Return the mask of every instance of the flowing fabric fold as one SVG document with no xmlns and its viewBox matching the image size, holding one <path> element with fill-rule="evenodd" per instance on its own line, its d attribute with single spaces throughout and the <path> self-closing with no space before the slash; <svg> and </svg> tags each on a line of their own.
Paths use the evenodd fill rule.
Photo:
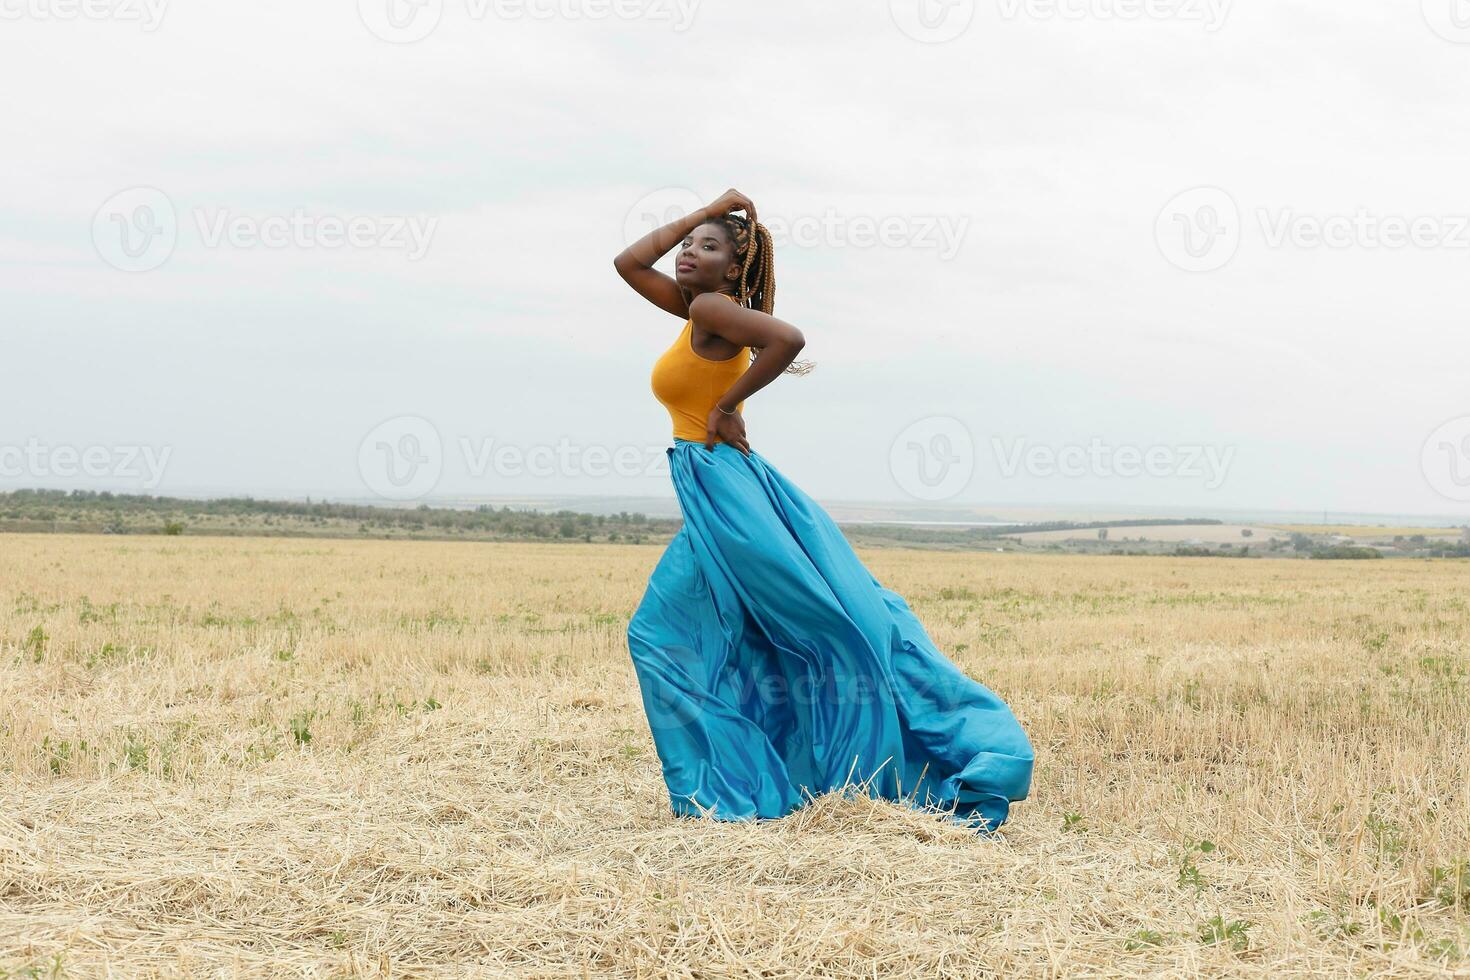
<svg viewBox="0 0 1470 980">
<path fill-rule="evenodd" d="M 939 652 L 902 596 L 883 586 L 865 567 L 828 514 L 757 452 L 676 439 L 666 453 L 684 522 L 657 563 L 627 630 L 629 649 L 674 813 L 737 820 L 781 817 L 812 797 L 849 784 L 865 786 L 870 795 L 941 809 L 979 829 L 995 829 L 1029 790 L 1034 757 L 1030 742 L 1006 703 Z"/>
</svg>

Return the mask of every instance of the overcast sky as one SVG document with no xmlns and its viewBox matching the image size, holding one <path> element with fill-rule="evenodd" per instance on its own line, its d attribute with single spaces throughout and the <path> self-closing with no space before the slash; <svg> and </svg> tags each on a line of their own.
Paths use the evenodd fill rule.
<svg viewBox="0 0 1470 980">
<path fill-rule="evenodd" d="M 150 492 L 427 499 L 448 494 L 672 494 L 663 457 L 671 422 L 648 388 L 651 366 L 682 326 L 623 285 L 610 261 L 635 233 L 733 186 L 750 195 L 778 239 L 776 314 L 803 330 L 814 373 L 780 378 L 745 405 L 750 444 L 816 498 L 976 504 L 1084 502 L 1470 515 L 1470 99 L 1470 3 L 1178 0 L 909 0 L 796 4 L 774 0 L 259 0 L 0 0 L 0 69 L 7 145 L 0 157 L 1 486 L 91 487 Z"/>
</svg>

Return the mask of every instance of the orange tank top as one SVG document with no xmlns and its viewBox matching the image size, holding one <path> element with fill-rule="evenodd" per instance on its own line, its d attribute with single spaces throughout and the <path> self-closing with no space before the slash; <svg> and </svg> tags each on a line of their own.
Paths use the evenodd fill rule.
<svg viewBox="0 0 1470 980">
<path fill-rule="evenodd" d="M 715 404 L 747 369 L 750 362 L 750 347 L 743 347 L 729 359 L 713 360 L 697 354 L 692 347 L 692 319 L 686 321 L 677 339 L 655 363 L 651 378 L 652 393 L 669 411 L 673 424 L 673 436 L 703 443 L 706 439 L 709 413 L 714 410 Z M 737 411 L 743 412 L 744 401 L 737 404 Z M 714 443 L 725 441 L 716 435 Z"/>
</svg>

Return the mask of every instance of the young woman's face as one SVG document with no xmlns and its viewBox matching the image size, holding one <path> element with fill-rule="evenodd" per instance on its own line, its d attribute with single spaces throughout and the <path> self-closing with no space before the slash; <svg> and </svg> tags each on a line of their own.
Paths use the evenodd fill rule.
<svg viewBox="0 0 1470 980">
<path fill-rule="evenodd" d="M 734 282 L 726 276 L 732 271 L 738 273 L 739 267 L 735 260 L 733 244 L 722 224 L 706 223 L 695 228 L 680 246 L 676 256 L 676 280 L 681 286 L 701 292 L 715 291 L 729 288 Z"/>
</svg>

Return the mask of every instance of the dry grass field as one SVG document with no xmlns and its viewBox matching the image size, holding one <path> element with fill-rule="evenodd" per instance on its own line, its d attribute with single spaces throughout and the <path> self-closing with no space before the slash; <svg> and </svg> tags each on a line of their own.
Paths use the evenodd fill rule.
<svg viewBox="0 0 1470 980">
<path fill-rule="evenodd" d="M 878 579 L 906 596 L 941 648 L 1011 703 L 1038 749 L 1033 795 L 993 839 L 861 794 L 829 794 L 782 821 L 733 824 L 672 818 L 625 646 L 624 629 L 662 547 L 7 534 L 0 552 L 0 976 L 974 977 L 979 976 L 1470 976 L 1470 564 L 861 552 Z"/>
</svg>

